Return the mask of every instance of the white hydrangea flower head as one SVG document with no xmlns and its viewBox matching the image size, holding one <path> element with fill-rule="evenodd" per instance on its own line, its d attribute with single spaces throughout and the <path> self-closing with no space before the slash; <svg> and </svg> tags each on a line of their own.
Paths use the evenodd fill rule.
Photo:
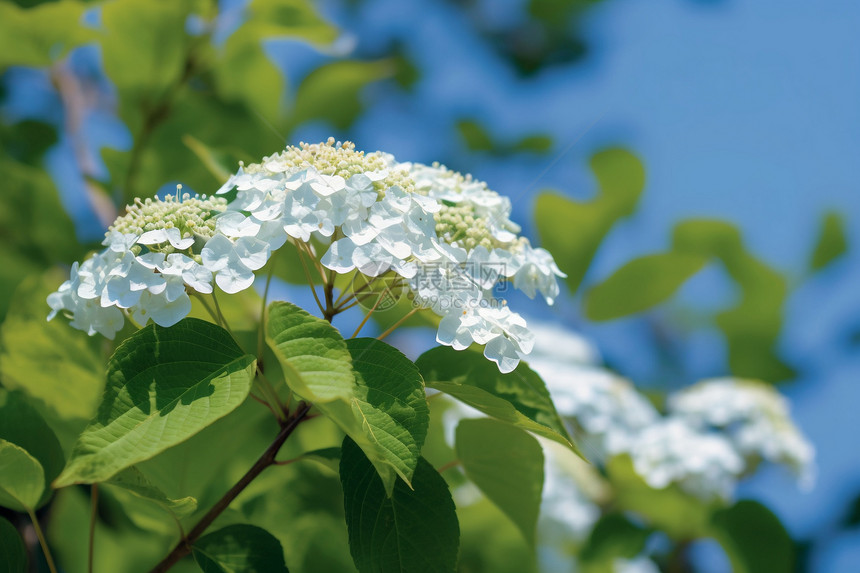
<svg viewBox="0 0 860 573">
<path fill-rule="evenodd" d="M 815 451 L 810 441 L 804 436 L 791 419 L 788 401 L 772 386 L 759 381 L 729 378 L 723 378 L 703 381 L 675 393 L 668 398 L 668 411 L 674 415 L 682 418 L 693 427 L 718 430 L 729 438 L 737 449 L 752 465 L 761 460 L 786 465 L 800 477 L 802 485 L 809 488 L 814 480 L 814 463 Z"/>
<path fill-rule="evenodd" d="M 635 470 L 652 488 L 661 489 L 674 483 L 686 492 L 704 500 L 711 500 L 716 498 L 727 499 L 731 496 L 738 478 L 745 468 L 744 461 L 727 438 L 721 435 L 698 431 L 679 418 L 667 418 L 642 429 L 630 445 L 629 452 Z"/>
<path fill-rule="evenodd" d="M 219 218 L 228 205 L 223 198 L 179 194 L 180 185 L 175 196 L 137 200 L 110 227 L 103 242 L 105 249 L 72 268 L 70 279 L 47 298 L 51 309 L 49 321 L 61 311 L 71 317 L 71 325 L 92 335 L 97 332 L 112 339 L 124 324 L 125 312 L 142 326 L 150 320 L 162 326 L 170 326 L 187 316 L 191 309 L 190 292 L 208 294 L 213 292 L 213 281 L 226 292 L 237 292 L 252 285 L 253 271 L 261 268 L 269 257 L 272 243 L 240 232 L 227 235 L 219 231 Z M 235 221 L 226 221 L 223 225 L 232 230 L 240 225 Z"/>
</svg>

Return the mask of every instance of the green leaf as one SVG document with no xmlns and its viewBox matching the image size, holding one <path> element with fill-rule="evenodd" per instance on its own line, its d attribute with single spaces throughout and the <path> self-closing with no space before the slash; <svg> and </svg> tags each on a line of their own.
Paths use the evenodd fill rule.
<svg viewBox="0 0 860 573">
<path fill-rule="evenodd" d="M 338 129 L 347 129 L 362 111 L 361 91 L 368 84 L 389 77 L 394 73 L 394 66 L 390 60 L 363 61 L 339 60 L 319 67 L 312 71 L 298 87 L 292 114 L 292 125 L 296 126 L 300 123 L 313 120 L 326 120 Z"/>
<path fill-rule="evenodd" d="M 46 483 L 50 483 L 60 472 L 65 464 L 64 454 L 55 434 L 36 410 L 31 406 L 20 392 L 11 392 L 0 388 L 0 439 L 8 441 L 24 449 L 39 462 L 43 469 L 43 477 Z M 47 487 L 37 505 L 42 506 L 50 497 L 52 490 Z"/>
<path fill-rule="evenodd" d="M 619 148 L 613 148 L 596 153 L 591 159 L 590 165 L 598 181 L 599 191 L 596 197 L 590 201 L 583 202 L 552 194 L 542 194 L 538 198 L 535 210 L 536 226 L 541 239 L 542 246 L 551 252 L 560 268 L 567 274 L 567 283 L 572 293 L 577 291 L 601 242 L 616 223 L 634 212 L 645 184 L 645 172 L 641 161 L 630 152 Z"/>
<path fill-rule="evenodd" d="M 351 354 L 357 385 L 356 397 L 352 403 L 353 411 L 363 430 L 360 434 L 350 433 L 351 437 L 360 445 L 379 472 L 387 486 L 396 479 L 391 473 L 392 469 L 409 484 L 415 470 L 428 429 L 429 413 L 423 381 L 417 367 L 399 351 L 383 342 L 370 338 L 360 338 L 346 341 Z M 368 447 L 360 441 L 369 439 Z"/>
<path fill-rule="evenodd" d="M 818 237 L 809 264 L 810 270 L 814 272 L 820 270 L 847 252 L 848 248 L 844 219 L 839 213 L 834 211 L 826 214 L 822 219 Z"/>
<path fill-rule="evenodd" d="M 341 456 L 341 447 L 330 447 L 310 451 L 300 456 L 300 459 L 312 460 L 337 473 L 339 467 Z"/>
<path fill-rule="evenodd" d="M 595 570 L 606 565 L 611 568 L 613 559 L 621 558 L 632 559 L 641 553 L 651 532 L 648 528 L 635 524 L 622 514 L 618 513 L 611 513 L 602 516 L 592 530 L 587 541 L 580 554 L 586 572 L 590 571 L 593 564 Z"/>
<path fill-rule="evenodd" d="M 470 119 L 464 119 L 457 122 L 456 126 L 469 151 L 482 152 L 490 152 L 501 156 L 519 153 L 547 153 L 552 147 L 553 141 L 550 136 L 543 134 L 531 134 L 513 142 L 501 141 L 497 140 L 479 123 Z"/>
<path fill-rule="evenodd" d="M 0 505 L 17 511 L 33 511 L 39 503 L 45 488 L 44 472 L 40 463 L 23 448 L 0 438 Z"/>
<path fill-rule="evenodd" d="M 298 396 L 318 406 L 337 400 L 350 402 L 355 395 L 355 378 L 353 373 L 351 356 L 346 344 L 338 331 L 327 322 L 311 315 L 297 306 L 287 302 L 276 302 L 269 305 L 267 325 L 267 340 L 278 358 L 289 386 Z"/>
<path fill-rule="evenodd" d="M 197 509 L 197 500 L 191 496 L 178 499 L 170 499 L 161 490 L 151 483 L 147 477 L 133 465 L 119 472 L 103 483 L 118 487 L 128 491 L 140 498 L 152 501 L 178 519 L 189 515 Z"/>
<path fill-rule="evenodd" d="M 784 276 L 748 251 L 736 226 L 717 220 L 693 219 L 681 222 L 674 228 L 673 245 L 676 252 L 695 254 L 719 259 L 732 279 L 737 283 L 741 290 L 740 300 L 737 305 L 716 315 L 717 326 L 722 330 L 727 340 L 729 349 L 729 365 L 733 374 L 739 377 L 753 378 L 775 382 L 793 377 L 795 371 L 782 361 L 776 352 L 783 321 L 783 308 L 788 295 L 788 283 Z"/>
<path fill-rule="evenodd" d="M 670 252 L 645 256 L 632 260 L 617 270 L 603 282 L 589 290 L 584 301 L 586 312 L 589 319 L 598 321 L 609 320 L 640 312 L 661 303 L 673 295 L 685 281 L 698 272 L 707 263 L 707 258 L 699 255 Z"/>
<path fill-rule="evenodd" d="M 26 549 L 23 541 L 16 528 L 6 519 L 0 517 L 0 556 L 2 556 L 2 560 L 0 560 L 0 573 L 26 573 L 28 570 L 28 561 Z"/>
<path fill-rule="evenodd" d="M 544 459 L 541 447 L 535 438 L 514 426 L 490 419 L 469 419 L 460 421 L 456 431 L 456 446 L 457 456 L 470 480 L 514 522 L 530 545 L 534 546 L 544 477 Z"/>
<path fill-rule="evenodd" d="M 470 151 L 479 152 L 484 152 L 491 151 L 496 147 L 490 135 L 480 123 L 472 120 L 462 120 L 457 123 L 457 128 L 461 137 Z"/>
<path fill-rule="evenodd" d="M 732 564 L 734 573 L 789 573 L 795 570 L 794 543 L 778 518 L 765 506 L 755 501 L 743 500 L 728 508 L 719 510 L 714 513 L 712 520 L 714 535 L 724 548 Z"/>
<path fill-rule="evenodd" d="M 37 67 L 47 66 L 64 56 L 68 50 L 89 40 L 93 35 L 93 31 L 82 27 L 81 22 L 86 5 L 82 2 L 70 0 L 48 3 L 29 9 L 23 9 L 8 2 L 0 2 L 0 71 L 11 65 Z"/>
<path fill-rule="evenodd" d="M 225 527 L 202 537 L 194 544 L 192 549 L 194 558 L 204 573 L 288 573 L 281 544 L 276 538 L 262 528 L 245 524 L 237 524 Z"/>
<path fill-rule="evenodd" d="M 571 439 L 553 403 L 543 380 L 522 361 L 513 372 L 503 375 L 493 363 L 485 359 L 480 353 L 469 350 L 456 351 L 449 347 L 442 346 L 430 350 L 419 357 L 416 363 L 428 387 L 444 392 L 489 416 L 565 445 L 581 456 Z"/>
<path fill-rule="evenodd" d="M 426 434 L 429 417 L 421 378 L 415 366 L 397 350 L 377 340 L 355 339 L 346 342 L 330 324 L 289 303 L 280 302 L 270 305 L 266 339 L 274 350 L 290 387 L 297 395 L 313 404 L 358 443 L 377 468 L 388 490 L 392 488 L 397 475 L 410 482 Z"/>
<path fill-rule="evenodd" d="M 107 387 L 97 415 L 78 440 L 66 468 L 54 483 L 57 488 L 77 483 L 91 483 L 106 480 L 124 468 L 146 459 L 192 436 L 239 406 L 248 395 L 255 372 L 256 362 L 253 356 L 245 354 L 225 330 L 202 320 L 187 318 L 170 328 L 151 325 L 135 333 L 118 348 L 109 362 Z"/>
<path fill-rule="evenodd" d="M 386 495 L 386 490 L 373 465 L 353 441 L 346 437 L 343 444 L 340 471 L 351 555 L 360 573 L 436 573 L 453 572 L 456 566 L 459 543 L 459 528 L 455 507 L 445 480 L 421 457 L 413 477 L 412 489 L 398 480 L 390 497 Z"/>
<path fill-rule="evenodd" d="M 620 455 L 610 459 L 606 466 L 607 474 L 616 496 L 617 507 L 621 510 L 635 512 L 644 518 L 646 522 L 663 531 L 675 540 L 684 540 L 708 535 L 710 517 L 716 503 L 708 504 L 684 492 L 675 484 L 659 490 L 651 488 L 634 470 L 633 464 L 628 455 Z"/>
</svg>

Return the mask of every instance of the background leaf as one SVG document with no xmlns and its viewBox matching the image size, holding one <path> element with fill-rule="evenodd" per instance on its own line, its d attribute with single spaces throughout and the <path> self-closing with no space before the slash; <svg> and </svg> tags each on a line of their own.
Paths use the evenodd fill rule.
<svg viewBox="0 0 860 573">
<path fill-rule="evenodd" d="M 535 209 L 535 217 L 540 223 L 537 227 L 542 246 L 551 252 L 559 267 L 568 275 L 566 280 L 572 294 L 577 291 L 602 241 L 618 220 L 633 214 L 645 184 L 645 172 L 642 162 L 629 151 L 617 147 L 598 152 L 591 158 L 590 165 L 597 179 L 599 189 L 595 198 L 587 202 L 581 202 L 557 195 L 544 193 L 538 197 Z"/>
<path fill-rule="evenodd" d="M 383 483 L 370 462 L 359 447 L 348 437 L 343 442 L 340 470 L 351 554 L 360 573 L 442 573 L 455 571 L 459 542 L 459 529 L 455 508 L 445 480 L 424 460 L 420 459 L 412 481 L 412 490 L 403 482 L 397 480 L 391 497 L 387 496 Z"/>
<path fill-rule="evenodd" d="M 245 524 L 228 526 L 200 538 L 193 546 L 193 555 L 201 569 L 206 573 L 288 573 L 281 544 L 276 538 L 262 528 Z"/>
<path fill-rule="evenodd" d="M 763 505 L 755 501 L 741 500 L 729 508 L 719 510 L 714 513 L 712 522 L 716 537 L 728 555 L 735 573 L 788 573 L 794 571 L 794 545 L 789 535 L 777 517 Z"/>
<path fill-rule="evenodd" d="M 56 482 L 56 488 L 79 483 L 104 481 L 122 469 L 152 456 L 188 438 L 239 406 L 246 398 L 254 377 L 256 363 L 254 357 L 244 353 L 224 329 L 202 320 L 187 318 L 168 329 L 152 324 L 136 332 L 117 349 L 110 361 L 107 387 L 97 415 L 78 440 L 65 469 Z"/>
<path fill-rule="evenodd" d="M 24 449 L 6 440 L 0 439 L 0 505 L 18 511 L 33 511 L 37 506 L 45 488 L 44 472 L 40 463 Z"/>
<path fill-rule="evenodd" d="M 16 528 L 8 521 L 0 516 L 0 557 L 0 573 L 25 573 L 28 569 L 28 559 L 24 543 Z"/>
<path fill-rule="evenodd" d="M 833 211 L 828 213 L 823 217 L 816 242 L 809 262 L 810 270 L 814 272 L 820 270 L 847 252 L 848 246 L 844 218 L 837 212 Z"/>
<path fill-rule="evenodd" d="M 11 392 L 0 388 L 0 438 L 21 447 L 37 460 L 43 468 L 43 478 L 46 483 L 50 483 L 60 472 L 65 464 L 64 454 L 55 434 L 38 413 L 26 400 L 21 392 Z M 52 490 L 47 487 L 36 506 L 41 506 L 49 499 Z"/>
<path fill-rule="evenodd" d="M 149 500 L 155 503 L 178 519 L 193 513 L 197 507 L 197 501 L 192 497 L 186 497 L 178 499 L 170 499 L 161 490 L 151 483 L 147 477 L 134 466 L 123 469 L 103 483 L 107 485 L 118 487 L 128 491 L 141 498 Z"/>
<path fill-rule="evenodd" d="M 669 252 L 644 256 L 630 261 L 617 270 L 603 282 L 589 290 L 584 301 L 587 317 L 592 320 L 610 320 L 643 311 L 668 299 L 688 279 L 699 271 L 708 262 L 706 258 L 698 255 Z"/>
<path fill-rule="evenodd" d="M 456 453 L 468 478 L 513 521 L 530 545 L 534 546 L 537 522 L 540 507 L 544 476 L 544 458 L 540 445 L 534 437 L 516 427 L 490 419 L 465 419 L 458 424 L 456 432 Z"/>
</svg>

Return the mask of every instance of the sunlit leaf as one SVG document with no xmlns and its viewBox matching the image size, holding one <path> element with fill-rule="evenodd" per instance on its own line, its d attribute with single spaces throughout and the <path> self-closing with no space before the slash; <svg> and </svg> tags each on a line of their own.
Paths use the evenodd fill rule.
<svg viewBox="0 0 860 573">
<path fill-rule="evenodd" d="M 589 290 L 584 301 L 587 316 L 592 320 L 609 320 L 640 312 L 661 303 L 674 294 L 683 283 L 701 269 L 707 261 L 704 256 L 669 252 L 644 256 L 630 261 L 616 271 L 604 281 Z"/>
<path fill-rule="evenodd" d="M 428 387 L 444 392 L 492 417 L 560 443 L 578 452 L 556 410 L 543 380 L 522 361 L 512 373 L 501 374 L 495 364 L 485 359 L 480 353 L 469 350 L 456 351 L 449 347 L 442 346 L 430 350 L 421 355 L 416 362 Z"/>
<path fill-rule="evenodd" d="M 552 253 L 558 265 L 568 276 L 566 280 L 571 292 L 575 292 L 579 287 L 600 244 L 618 220 L 633 214 L 645 184 L 645 172 L 641 161 L 629 151 L 616 148 L 604 150 L 593 156 L 590 163 L 597 179 L 599 189 L 595 199 L 583 202 L 553 194 L 543 194 L 538 197 L 534 215 L 540 223 L 537 228 L 543 246 Z"/>
<path fill-rule="evenodd" d="M 445 481 L 423 458 L 419 460 L 412 482 L 412 488 L 398 480 L 390 497 L 386 494 L 386 490 L 374 467 L 355 443 L 348 438 L 343 443 L 340 470 L 351 554 L 360 573 L 438 573 L 453 572 L 456 566 L 459 541 L 459 528 L 454 504 Z"/>
<path fill-rule="evenodd" d="M 195 559 L 204 573 L 288 573 L 281 544 L 276 538 L 262 528 L 245 524 L 237 524 L 228 526 L 202 537 L 194 543 L 192 550 Z"/>
<path fill-rule="evenodd" d="M 398 476 L 410 482 L 426 434 L 429 417 L 421 377 L 414 365 L 396 349 L 373 339 L 354 339 L 345 342 L 331 325 L 289 303 L 272 303 L 267 328 L 269 345 L 274 349 L 289 385 L 296 394 L 312 403 L 357 442 L 378 470 L 389 492 Z"/>
<path fill-rule="evenodd" d="M 35 509 L 44 492 L 45 486 L 44 472 L 40 463 L 24 449 L 6 440 L 0 439 L 0 505 L 17 511 L 31 511 Z"/>
<path fill-rule="evenodd" d="M 755 501 L 743 500 L 729 508 L 716 511 L 713 516 L 714 535 L 728 554 L 734 573 L 787 573 L 795 571 L 794 543 L 778 518 L 765 506 Z"/>
<path fill-rule="evenodd" d="M 534 437 L 514 426 L 490 419 L 465 419 L 458 424 L 456 432 L 456 448 L 457 456 L 468 478 L 492 501 L 506 514 L 519 529 L 529 544 L 534 545 L 544 477 L 544 458 L 540 445 Z"/>
<path fill-rule="evenodd" d="M 28 570 L 28 561 L 26 549 L 23 541 L 20 535 L 14 526 L 6 519 L 0 517 L 0 557 L 0 573 L 26 573 Z"/>
<path fill-rule="evenodd" d="M 188 318 L 169 328 L 150 325 L 135 333 L 116 350 L 109 363 L 108 382 L 98 413 L 78 440 L 65 469 L 55 482 L 55 487 L 106 480 L 122 469 L 146 459 L 190 437 L 239 406 L 247 396 L 254 376 L 256 362 L 253 356 L 245 354 L 225 330 L 202 320 Z"/>
<path fill-rule="evenodd" d="M 60 473 L 65 463 L 63 452 L 55 434 L 36 410 L 31 406 L 20 392 L 11 392 L 0 388 L 0 438 L 21 447 L 37 460 L 43 468 L 43 477 L 45 482 L 49 483 Z M 37 506 L 43 505 L 51 495 L 51 488 L 46 488 Z"/>
<path fill-rule="evenodd" d="M 809 266 L 812 271 L 817 271 L 823 268 L 844 254 L 848 248 L 844 220 L 838 212 L 829 212 L 823 217 L 817 240 L 810 261 Z"/>
</svg>

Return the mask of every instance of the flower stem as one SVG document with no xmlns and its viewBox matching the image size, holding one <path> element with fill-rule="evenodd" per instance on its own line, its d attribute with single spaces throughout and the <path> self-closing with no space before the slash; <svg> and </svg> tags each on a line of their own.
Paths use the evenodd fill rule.
<svg viewBox="0 0 860 573">
<path fill-rule="evenodd" d="M 37 536 L 49 569 L 51 573 L 58 573 L 45 537 L 41 528 L 37 517 L 32 509 L 26 509 L 33 524 L 35 532 Z"/>
<path fill-rule="evenodd" d="M 357 337 L 361 330 L 365 325 L 368 321 L 371 316 L 383 299 L 384 298 L 380 295 L 377 300 L 372 307 L 368 312 L 362 321 L 352 335 L 351 338 Z"/>
<path fill-rule="evenodd" d="M 409 312 L 405 315 L 393 325 L 377 337 L 378 340 L 382 340 L 390 334 L 398 327 L 402 324 L 409 318 L 421 309 L 419 308 L 414 308 Z"/>
<path fill-rule="evenodd" d="M 263 470 L 275 464 L 275 457 L 283 445 L 299 424 L 304 419 L 311 407 L 308 403 L 302 402 L 296 411 L 282 428 L 274 440 L 261 456 L 239 481 L 208 511 L 187 535 L 183 537 L 170 553 L 158 564 L 152 569 L 151 573 L 162 573 L 167 571 L 180 560 L 191 552 L 194 543 L 216 519 Z"/>
<path fill-rule="evenodd" d="M 93 483 L 91 489 L 91 515 L 89 531 L 88 556 L 88 573 L 93 573 L 94 557 L 94 549 L 95 531 L 98 507 L 98 483 Z"/>
</svg>

